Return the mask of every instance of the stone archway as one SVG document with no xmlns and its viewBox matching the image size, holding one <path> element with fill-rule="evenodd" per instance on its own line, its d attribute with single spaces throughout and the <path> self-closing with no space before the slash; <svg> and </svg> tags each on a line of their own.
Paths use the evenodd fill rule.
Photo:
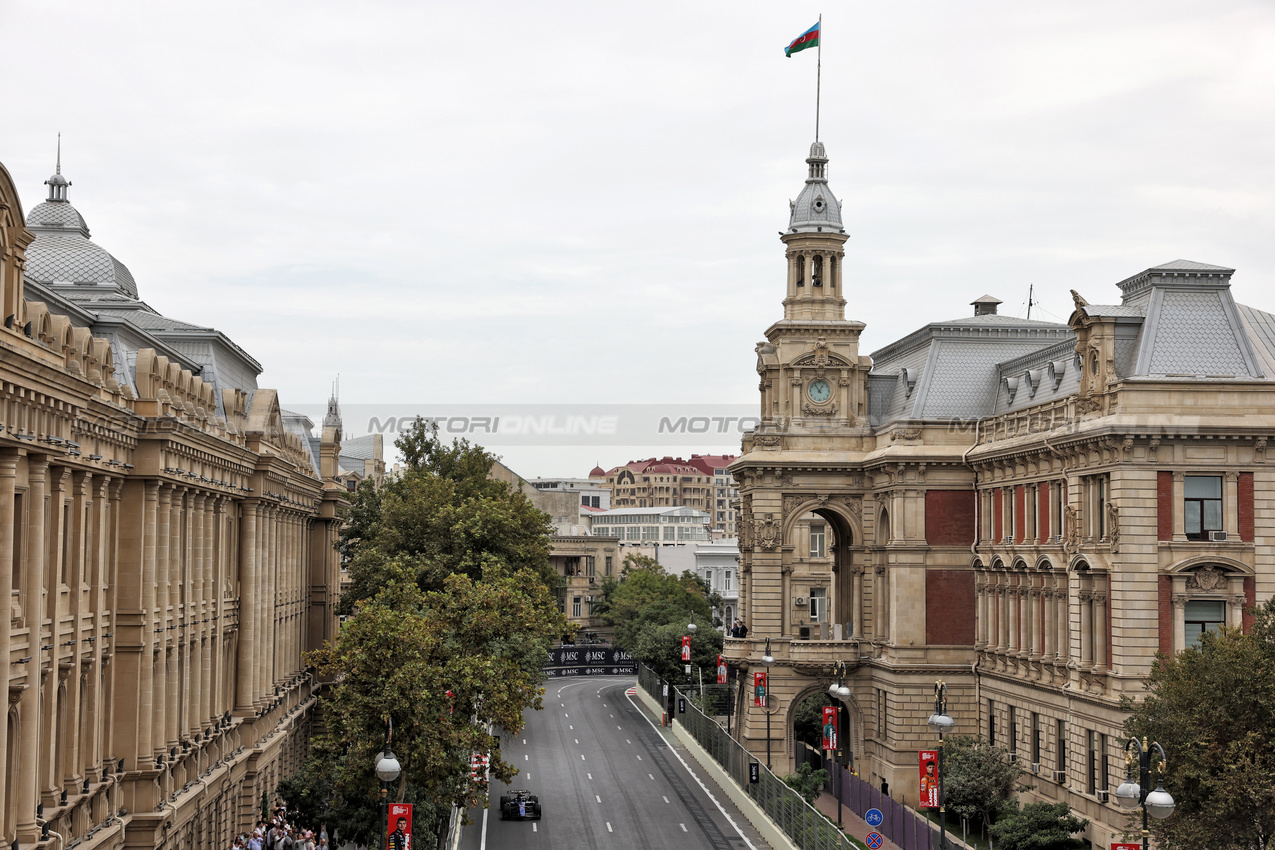
<svg viewBox="0 0 1275 850">
<path fill-rule="evenodd" d="M 825 525 L 828 533 L 824 543 L 827 555 L 831 560 L 831 584 L 827 596 L 827 611 L 823 621 L 828 624 L 827 639 L 847 639 L 862 635 L 862 586 L 863 560 L 862 501 L 851 497 L 830 498 L 826 496 L 810 497 L 787 496 L 784 502 L 784 524 L 781 532 L 785 550 L 785 561 L 801 550 L 804 542 L 796 538 L 807 528 L 807 517 L 812 516 Z M 789 563 L 785 576 L 792 571 Z"/>
</svg>

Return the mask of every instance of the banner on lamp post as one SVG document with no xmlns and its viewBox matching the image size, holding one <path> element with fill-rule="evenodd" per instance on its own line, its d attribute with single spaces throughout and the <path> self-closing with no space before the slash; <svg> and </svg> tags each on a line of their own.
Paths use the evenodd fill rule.
<svg viewBox="0 0 1275 850">
<path fill-rule="evenodd" d="M 412 805 L 395 803 L 389 806 L 389 826 L 393 828 L 389 833 L 387 841 L 387 850 L 411 850 Z"/>
<path fill-rule="evenodd" d="M 838 749 L 837 742 L 837 708 L 834 706 L 825 706 L 822 711 L 823 717 L 822 748 L 827 751 L 834 751 Z"/>
<path fill-rule="evenodd" d="M 691 662 L 691 640 L 690 636 L 682 636 L 681 660 L 684 662 Z"/>
<path fill-rule="evenodd" d="M 938 757 L 938 751 L 927 750 L 919 752 L 919 808 L 938 808 L 940 804 L 939 798 Z"/>
<path fill-rule="evenodd" d="M 754 673 L 754 707 L 767 707 L 767 673 L 763 671 Z"/>
<path fill-rule="evenodd" d="M 717 684 L 723 685 L 727 683 L 727 668 L 726 663 L 722 655 L 718 655 L 716 668 L 717 670 Z"/>
</svg>

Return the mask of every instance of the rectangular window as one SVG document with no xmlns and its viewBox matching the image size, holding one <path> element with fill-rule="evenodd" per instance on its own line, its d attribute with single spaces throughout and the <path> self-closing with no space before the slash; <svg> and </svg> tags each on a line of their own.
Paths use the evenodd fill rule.
<svg viewBox="0 0 1275 850">
<path fill-rule="evenodd" d="M 1041 761 L 1041 747 L 1042 739 L 1039 716 L 1037 712 L 1033 712 L 1031 716 L 1032 728 L 1032 762 L 1038 765 Z"/>
<path fill-rule="evenodd" d="M 988 711 L 988 741 L 990 746 L 995 746 L 996 742 L 996 728 L 995 705 L 990 698 L 987 703 Z"/>
<path fill-rule="evenodd" d="M 704 571 L 704 580 L 710 591 L 712 591 L 713 587 L 713 579 L 714 577 L 713 570 L 709 569 Z"/>
<path fill-rule="evenodd" d="M 675 526 L 670 525 L 663 528 L 663 539 L 666 541 L 673 541 L 676 539 L 677 529 Z"/>
<path fill-rule="evenodd" d="M 1056 769 L 1061 772 L 1065 772 L 1067 767 L 1066 727 L 1064 721 L 1058 720 L 1056 724 L 1057 756 Z"/>
<path fill-rule="evenodd" d="M 728 570 L 724 572 L 723 586 L 723 590 L 728 591 L 732 591 L 732 571 Z"/>
<path fill-rule="evenodd" d="M 1109 787 L 1110 767 L 1108 751 L 1108 739 L 1106 734 L 1099 734 L 1099 743 L 1100 777 L 1099 789 L 1104 790 Z"/>
<path fill-rule="evenodd" d="M 1222 492 L 1222 476 L 1185 476 L 1185 496 L 1184 500 L 1185 520 L 1185 533 L 1189 540 L 1208 540 L 1210 531 L 1223 531 Z"/>
<path fill-rule="evenodd" d="M 1097 763 L 1096 752 L 1096 740 L 1097 736 L 1094 731 L 1090 730 L 1087 733 L 1088 753 L 1086 769 L 1087 781 L 1087 792 L 1092 795 L 1096 793 L 1097 788 L 1096 771 Z"/>
<path fill-rule="evenodd" d="M 25 526 L 24 505 L 24 495 L 18 492 L 14 496 L 13 531 L 12 541 L 13 539 L 12 582 L 12 591 L 20 591 L 24 572 L 23 550 L 23 534 Z"/>
<path fill-rule="evenodd" d="M 582 597 L 578 596 L 574 596 L 573 599 L 572 612 L 572 616 L 577 618 L 581 617 L 582 605 Z"/>
<path fill-rule="evenodd" d="M 1011 755 L 1017 755 L 1017 745 L 1018 741 L 1016 719 L 1016 708 L 1012 705 L 1008 707 L 1008 726 L 1009 748 Z"/>
<path fill-rule="evenodd" d="M 612 576 L 612 556 L 605 556 L 605 576 Z"/>
<path fill-rule="evenodd" d="M 586 556 L 586 575 L 591 577 L 595 575 L 595 556 Z"/>
<path fill-rule="evenodd" d="M 61 575 L 61 584 L 69 586 L 71 583 L 71 565 L 72 561 L 71 550 L 71 509 L 69 504 L 63 504 L 62 552 Z"/>
<path fill-rule="evenodd" d="M 820 623 L 825 621 L 826 611 L 826 588 L 811 588 L 809 599 L 809 610 L 811 622 L 816 623 Z"/>
<path fill-rule="evenodd" d="M 1211 630 L 1216 632 L 1225 621 L 1225 602 L 1220 600 L 1192 600 L 1186 602 L 1184 608 L 1185 632 L 1185 640 L 1188 647 L 1197 645 L 1202 632 Z"/>
<path fill-rule="evenodd" d="M 825 557 L 826 545 L 826 533 L 824 524 L 812 524 L 810 527 L 810 558 L 821 558 Z"/>
<path fill-rule="evenodd" d="M 1063 524 L 1064 511 L 1063 506 L 1063 486 L 1061 481 L 1055 481 L 1049 485 L 1050 505 L 1050 526 L 1051 536 L 1059 540 L 1064 533 Z"/>
</svg>

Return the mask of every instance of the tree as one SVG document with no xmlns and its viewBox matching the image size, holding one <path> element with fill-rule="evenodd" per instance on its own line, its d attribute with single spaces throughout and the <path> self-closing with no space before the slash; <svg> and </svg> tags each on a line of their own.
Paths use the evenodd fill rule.
<svg viewBox="0 0 1275 850">
<path fill-rule="evenodd" d="M 823 707 L 836 704 L 825 693 L 815 693 L 809 695 L 798 704 L 793 714 L 793 722 L 794 738 L 805 743 L 816 749 L 820 749 L 822 745 L 823 723 Z"/>
<path fill-rule="evenodd" d="M 462 442 L 447 447 L 419 420 L 397 443 L 409 465 L 378 492 L 360 488 L 347 514 L 348 526 L 339 544 L 348 555 L 353 586 L 342 602 L 352 614 L 335 640 L 307 658 L 330 683 L 320 697 L 325 729 L 313 742 L 310 760 L 283 791 L 292 806 L 333 817 L 347 839 L 365 841 L 375 834 L 379 783 L 372 772 L 392 723 L 392 745 L 403 770 L 392 792 L 397 800 L 423 806 L 424 821 L 454 805 L 469 807 L 485 802 L 486 789 L 470 780 L 471 754 L 491 753 L 491 773 L 506 783 L 518 771 L 501 757 L 499 736 L 490 727 L 515 735 L 522 727 L 525 708 L 540 708 L 545 654 L 552 641 L 569 630 L 558 608 L 548 559 L 550 521 L 520 493 L 487 477 L 494 457 Z"/>
<path fill-rule="evenodd" d="M 988 829 L 998 850 L 1082 850 L 1086 842 L 1072 836 L 1086 828 L 1089 822 L 1073 815 L 1066 803 L 1056 803 L 1036 802 L 1020 807 L 1015 802 L 1003 808 L 999 821 Z"/>
<path fill-rule="evenodd" d="M 1203 633 L 1197 646 L 1187 648 L 1173 657 L 1158 656 L 1146 681 L 1147 694 L 1138 704 L 1126 699 L 1121 707 L 1130 713 L 1124 728 L 1129 736 L 1161 743 L 1169 760 L 1162 780 L 1176 802 L 1175 814 L 1164 820 L 1150 819 L 1151 829 L 1158 844 L 1167 849 L 1210 847 L 1220 850 L 1264 850 L 1275 845 L 1275 712 L 1275 601 L 1274 597 L 1252 611 L 1251 630 L 1224 628 Z M 1157 775 L 1153 769 L 1151 785 L 1155 787 Z"/>
<path fill-rule="evenodd" d="M 1007 752 L 1002 748 L 993 746 L 977 736 L 958 735 L 946 737 L 943 744 L 944 766 L 944 803 L 947 810 L 958 817 L 973 820 L 978 819 L 985 825 L 990 824 L 1000 810 L 1014 795 L 1021 769 L 1011 761 Z"/>
<path fill-rule="evenodd" d="M 783 781 L 805 799 L 807 803 L 813 804 L 823 791 L 829 777 L 828 772 L 823 768 L 815 769 L 807 762 L 803 762 L 798 767 L 797 771 L 783 777 Z"/>
</svg>

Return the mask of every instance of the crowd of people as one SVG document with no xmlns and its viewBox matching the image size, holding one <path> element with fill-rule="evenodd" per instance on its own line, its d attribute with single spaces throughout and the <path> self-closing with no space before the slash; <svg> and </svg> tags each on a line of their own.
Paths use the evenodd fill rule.
<svg viewBox="0 0 1275 850">
<path fill-rule="evenodd" d="M 318 834 L 311 829 L 304 829 L 290 821 L 286 809 L 282 806 L 276 806 L 269 819 L 262 819 L 258 821 L 251 834 L 242 834 L 235 839 L 232 850 L 329 850 L 329 837 L 325 826 L 321 826 Z"/>
</svg>

